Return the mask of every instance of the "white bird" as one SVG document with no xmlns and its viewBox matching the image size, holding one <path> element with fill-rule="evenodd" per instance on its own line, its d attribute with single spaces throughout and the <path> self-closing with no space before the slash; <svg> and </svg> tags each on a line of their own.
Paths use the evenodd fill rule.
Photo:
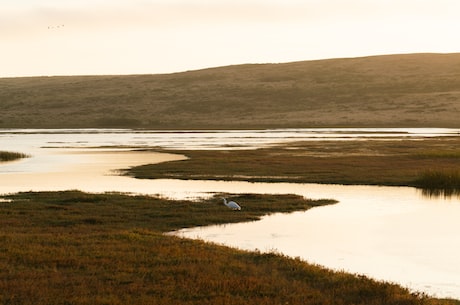
<svg viewBox="0 0 460 305">
<path fill-rule="evenodd" d="M 226 198 L 222 198 L 224 202 L 225 205 L 229 208 L 233 210 L 241 210 L 240 204 L 239 206 L 236 202 L 232 201 L 227 202 Z"/>
</svg>

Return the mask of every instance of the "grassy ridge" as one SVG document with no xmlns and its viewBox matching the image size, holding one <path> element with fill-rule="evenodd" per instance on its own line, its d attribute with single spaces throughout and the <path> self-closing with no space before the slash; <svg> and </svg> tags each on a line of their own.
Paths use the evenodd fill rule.
<svg viewBox="0 0 460 305">
<path fill-rule="evenodd" d="M 196 241 L 182 239 L 162 234 L 165 230 L 211 223 L 250 220 L 270 212 L 306 209 L 312 206 L 331 203 L 331 201 L 307 201 L 297 196 L 242 195 L 237 200 L 243 204 L 242 212 L 231 211 L 214 199 L 197 203 L 182 201 L 169 201 L 150 197 L 109 194 L 97 195 L 71 191 L 65 192 L 24 193 L 8 196 L 14 202 L 3 202 L 0 206 L 0 304 L 216 304 L 409 304 L 457 304 L 453 301 L 432 299 L 420 294 L 412 294 L 398 286 L 340 272 L 333 272 L 276 254 L 263 254 L 240 251 Z"/>
<path fill-rule="evenodd" d="M 41 77 L 29 78 L 10 78 L 0 79 L 0 127 L 120 127 L 173 129 L 214 128 L 222 129 L 229 128 L 352 126 L 459 127 L 460 101 L 460 54 L 414 54 L 311 61 L 277 64 L 244 65 L 224 67 L 164 75 Z"/>
</svg>

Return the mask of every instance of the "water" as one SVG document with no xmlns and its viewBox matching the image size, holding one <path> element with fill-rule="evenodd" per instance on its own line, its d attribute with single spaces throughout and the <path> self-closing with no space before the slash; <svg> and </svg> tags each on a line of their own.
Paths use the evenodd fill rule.
<svg viewBox="0 0 460 305">
<path fill-rule="evenodd" d="M 33 147 L 80 147 L 103 146 L 146 147 L 159 147 L 173 149 L 220 149 L 224 147 L 228 149 L 242 149 L 263 147 L 279 143 L 298 141 L 345 140 L 364 140 L 370 138 L 412 138 L 460 135 L 460 129 L 434 128 L 357 128 L 353 129 L 347 128 L 318 128 L 316 129 L 286 129 L 264 130 L 230 130 L 224 131 L 220 130 L 200 131 L 163 131 L 116 129 L 0 129 L 0 149 L 29 149 Z"/>
<path fill-rule="evenodd" d="M 202 239 L 248 250 L 258 250 L 264 252 L 277 251 L 293 257 L 300 257 L 308 261 L 339 270 L 369 275 L 374 278 L 398 283 L 410 288 L 442 297 L 451 297 L 460 298 L 460 239 L 458 234 L 460 227 L 458 220 L 460 213 L 460 201 L 456 199 L 429 199 L 413 188 L 397 187 L 345 186 L 305 184 L 289 190 L 313 198 L 334 198 L 340 201 L 338 204 L 290 214 L 277 214 L 264 217 L 261 221 L 181 230 L 179 236 Z"/>
<path fill-rule="evenodd" d="M 30 154 L 31 158 L 0 165 L 0 194 L 22 191 L 60 190 L 77 189 L 90 192 L 117 191 L 144 194 L 156 194 L 173 198 L 192 198 L 209 195 L 215 192 L 242 193 L 272 193 L 277 194 L 294 193 L 310 198 L 333 198 L 339 200 L 338 204 L 290 214 L 277 214 L 264 217 L 262 221 L 179 231 L 183 236 L 208 240 L 250 250 L 277 251 L 292 256 L 299 256 L 309 261 L 330 267 L 368 275 L 374 278 L 396 282 L 416 290 L 442 297 L 452 297 L 460 299 L 460 244 L 459 231 L 460 199 L 456 197 L 450 198 L 428 198 L 415 189 L 403 187 L 347 186 L 310 184 L 167 180 L 140 180 L 115 175 L 114 170 L 141 164 L 184 159 L 181 155 L 129 150 L 134 147 L 163 147 L 173 149 L 235 149 L 263 147 L 289 141 L 354 140 L 365 140 L 370 137 L 384 140 L 390 138 L 458 135 L 459 129 L 312 129 L 245 131 L 166 132 L 92 129 L 82 130 L 0 130 L 0 150 L 18 151 Z"/>
</svg>

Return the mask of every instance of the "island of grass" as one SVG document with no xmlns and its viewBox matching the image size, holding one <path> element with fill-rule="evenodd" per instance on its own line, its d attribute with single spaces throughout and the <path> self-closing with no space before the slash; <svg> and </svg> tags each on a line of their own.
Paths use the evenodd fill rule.
<svg viewBox="0 0 460 305">
<path fill-rule="evenodd" d="M 28 157 L 28 155 L 22 153 L 6 151 L 0 151 L 0 162 L 3 162 L 12 161 Z"/>
<path fill-rule="evenodd" d="M 283 144 L 273 147 L 251 150 L 218 150 L 206 151 L 200 150 L 178 151 L 189 158 L 185 160 L 139 166 L 126 170 L 126 174 L 137 178 L 154 179 L 164 178 L 181 179 L 228 180 L 240 180 L 256 182 L 284 182 L 307 183 L 346 184 L 401 186 L 413 186 L 425 189 L 442 190 L 452 193 L 460 189 L 460 136 L 435 138 L 407 138 L 399 139 L 385 138 L 356 141 L 311 141 Z"/>
<path fill-rule="evenodd" d="M 196 202 L 172 200 L 143 196 L 130 196 L 122 194 L 90 194 L 77 191 L 61 192 L 32 192 L 3 196 L 7 201 L 0 204 L 1 239 L 0 264 L 0 304 L 7 304 L 175 304 L 403 304 L 460 304 L 453 300 L 438 300 L 419 293 L 413 293 L 395 284 L 380 282 L 365 277 L 332 271 L 278 254 L 241 251 L 200 241 L 184 239 L 163 233 L 186 227 L 255 220 L 263 215 L 275 212 L 289 212 L 334 203 L 333 200 L 307 200 L 297 195 L 237 195 L 244 208 L 237 212 L 227 209 L 217 197 Z"/>
</svg>

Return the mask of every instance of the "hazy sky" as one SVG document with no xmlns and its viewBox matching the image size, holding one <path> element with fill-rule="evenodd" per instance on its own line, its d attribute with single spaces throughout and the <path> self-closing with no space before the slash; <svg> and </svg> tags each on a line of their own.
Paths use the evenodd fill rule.
<svg viewBox="0 0 460 305">
<path fill-rule="evenodd" d="M 460 28 L 460 0 L 454 0 L 98 0 L 2 0 L 0 6 L 0 77 L 11 76 L 101 74 L 137 74 L 174 72 L 209 67 L 245 63 L 283 62 L 315 59 L 401 53 L 430 52 L 460 52 L 460 40 L 457 35 Z"/>
</svg>

